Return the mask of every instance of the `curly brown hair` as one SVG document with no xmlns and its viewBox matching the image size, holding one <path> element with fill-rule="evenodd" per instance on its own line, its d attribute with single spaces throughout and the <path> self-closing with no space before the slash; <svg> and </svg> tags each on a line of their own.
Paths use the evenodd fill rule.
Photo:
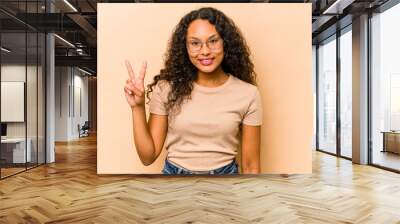
<svg viewBox="0 0 400 224">
<path fill-rule="evenodd" d="M 168 44 L 168 49 L 165 55 L 165 63 L 164 68 L 160 70 L 160 74 L 156 75 L 152 83 L 147 85 L 147 98 L 150 100 L 149 94 L 153 91 L 153 87 L 161 80 L 167 81 L 171 85 L 171 90 L 168 95 L 168 102 L 166 106 L 168 111 L 174 108 L 180 109 L 180 106 L 186 98 L 190 99 L 191 92 L 193 88 L 193 82 L 197 77 L 197 69 L 190 61 L 186 46 L 186 37 L 188 28 L 191 22 L 197 19 L 207 20 L 214 25 L 217 31 L 223 40 L 224 52 L 224 57 L 220 67 L 225 73 L 229 73 L 243 81 L 251 84 L 256 85 L 256 76 L 253 63 L 250 59 L 250 51 L 239 29 L 230 18 L 220 11 L 214 8 L 208 7 L 204 7 L 190 12 L 183 17 L 175 28 L 171 38 Z"/>
</svg>

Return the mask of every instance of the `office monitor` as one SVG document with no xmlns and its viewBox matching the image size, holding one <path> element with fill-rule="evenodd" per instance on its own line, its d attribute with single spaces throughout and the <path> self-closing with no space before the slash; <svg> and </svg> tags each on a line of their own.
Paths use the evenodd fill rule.
<svg viewBox="0 0 400 224">
<path fill-rule="evenodd" d="M 3 123 L 1 123 L 1 136 L 7 136 L 7 124 Z"/>
</svg>

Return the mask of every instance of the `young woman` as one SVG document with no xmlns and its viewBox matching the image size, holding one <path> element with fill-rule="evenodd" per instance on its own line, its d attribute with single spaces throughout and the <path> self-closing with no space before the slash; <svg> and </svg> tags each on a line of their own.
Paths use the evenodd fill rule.
<svg viewBox="0 0 400 224">
<path fill-rule="evenodd" d="M 163 170 L 163 174 L 238 174 L 239 170 L 235 158 L 241 140 L 242 158 L 242 174 L 260 174 L 260 127 L 262 123 L 262 108 L 259 90 L 255 85 L 256 77 L 250 57 L 250 52 L 240 32 L 231 19 L 218 10 L 211 8 L 202 8 L 190 12 L 184 16 L 174 30 L 166 55 L 165 66 L 148 86 L 146 95 L 144 89 L 144 79 L 147 65 L 145 61 L 139 73 L 135 74 L 130 63 L 126 60 L 126 66 L 130 77 L 126 82 L 124 90 L 127 101 L 132 110 L 135 145 L 139 156 L 144 165 L 150 165 L 155 161 L 161 152 L 164 146 L 167 150 L 167 157 Z M 145 94 L 149 100 L 150 118 L 146 122 L 145 105 Z"/>
</svg>

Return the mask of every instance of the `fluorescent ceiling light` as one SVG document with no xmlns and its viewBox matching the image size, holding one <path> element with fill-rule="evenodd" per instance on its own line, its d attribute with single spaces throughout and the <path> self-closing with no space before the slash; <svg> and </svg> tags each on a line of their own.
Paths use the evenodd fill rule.
<svg viewBox="0 0 400 224">
<path fill-rule="evenodd" d="M 64 1 L 73 11 L 78 12 L 78 10 L 69 2 L 67 1 L 69 0 L 64 0 Z"/>
<path fill-rule="evenodd" d="M 342 14 L 344 9 L 354 2 L 356 0 L 337 0 L 325 10 L 324 11 L 322 14 Z"/>
<path fill-rule="evenodd" d="M 336 0 L 335 2 L 322 12 L 322 14 L 342 14 L 344 9 L 348 7 L 347 6 L 351 5 L 355 0 Z"/>
<path fill-rule="evenodd" d="M 74 48 L 75 48 L 75 45 L 74 45 L 65 39 L 60 36 L 56 34 L 54 34 L 56 37 L 68 45 Z"/>
<path fill-rule="evenodd" d="M 336 7 L 337 7 L 339 2 L 341 1 L 339 0 L 337 0 L 325 10 L 324 11 L 322 14 L 324 14 L 331 13 L 334 8 L 336 11 Z"/>
<path fill-rule="evenodd" d="M 10 53 L 12 51 L 6 48 L 2 47 L 1 46 L 1 51 L 3 51 L 7 53 Z"/>
<path fill-rule="evenodd" d="M 78 67 L 78 71 L 79 70 L 84 73 L 89 75 L 93 75 L 93 74 L 89 72 Z"/>
</svg>

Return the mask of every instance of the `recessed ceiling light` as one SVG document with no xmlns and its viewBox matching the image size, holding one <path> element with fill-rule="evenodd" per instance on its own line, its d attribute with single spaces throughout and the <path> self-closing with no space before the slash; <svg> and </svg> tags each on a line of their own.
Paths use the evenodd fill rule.
<svg viewBox="0 0 400 224">
<path fill-rule="evenodd" d="M 1 51 L 3 51 L 7 53 L 10 53 L 12 51 L 4 47 L 1 47 Z"/>
</svg>

